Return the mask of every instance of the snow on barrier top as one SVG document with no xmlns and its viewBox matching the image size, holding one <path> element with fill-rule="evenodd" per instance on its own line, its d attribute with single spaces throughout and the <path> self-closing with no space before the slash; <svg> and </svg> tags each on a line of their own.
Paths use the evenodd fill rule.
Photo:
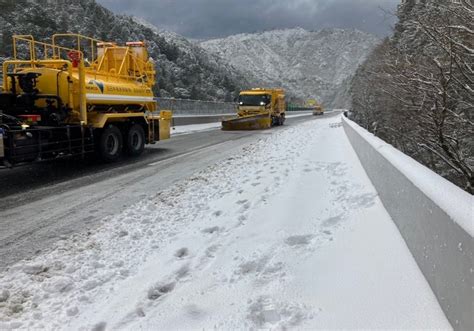
<svg viewBox="0 0 474 331">
<path fill-rule="evenodd" d="M 472 266 L 474 255 L 474 248 L 472 244 L 474 225 L 472 221 L 474 197 L 451 183 L 416 161 L 375 136 L 348 119 L 343 118 L 343 124 L 346 134 L 387 210 L 398 228 L 417 263 L 431 287 L 448 319 L 455 330 L 474 330 L 474 320 L 472 316 L 472 300 L 474 293 L 474 276 Z"/>
<path fill-rule="evenodd" d="M 385 158 L 430 199 L 437 205 L 472 237 L 474 237 L 474 224 L 473 220 L 474 210 L 474 196 L 468 193 L 415 160 L 374 135 L 361 127 L 354 122 L 342 116 L 345 123 L 349 125 Z"/>
</svg>

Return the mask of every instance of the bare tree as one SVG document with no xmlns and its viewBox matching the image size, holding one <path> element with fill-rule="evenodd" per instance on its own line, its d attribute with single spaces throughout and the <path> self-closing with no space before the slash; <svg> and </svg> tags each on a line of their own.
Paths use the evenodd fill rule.
<svg viewBox="0 0 474 331">
<path fill-rule="evenodd" d="M 474 189 L 473 166 L 474 162 L 473 139 L 474 128 L 473 121 L 473 90 L 474 26 L 472 18 L 474 11 L 470 0 L 462 0 L 460 4 L 430 1 L 415 6 L 411 3 L 410 14 L 403 10 L 404 18 L 399 24 L 395 37 L 379 46 L 356 75 L 352 89 L 355 118 L 368 129 L 472 193 Z"/>
</svg>

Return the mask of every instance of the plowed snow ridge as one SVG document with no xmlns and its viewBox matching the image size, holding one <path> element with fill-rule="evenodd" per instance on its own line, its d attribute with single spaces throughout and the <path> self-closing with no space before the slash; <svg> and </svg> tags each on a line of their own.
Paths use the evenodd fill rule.
<svg viewBox="0 0 474 331">
<path fill-rule="evenodd" d="M 0 276 L 0 329 L 23 328 L 66 329 L 70 330 L 210 328 L 226 329 L 241 328 L 427 328 L 450 329 L 449 325 L 434 296 L 362 168 L 343 131 L 338 117 L 306 122 L 283 130 L 267 131 L 260 140 L 243 148 L 241 153 L 212 166 L 163 192 L 149 192 L 151 196 L 115 217 L 106 218 L 96 232 L 64 239 L 50 252 L 14 266 Z"/>
</svg>

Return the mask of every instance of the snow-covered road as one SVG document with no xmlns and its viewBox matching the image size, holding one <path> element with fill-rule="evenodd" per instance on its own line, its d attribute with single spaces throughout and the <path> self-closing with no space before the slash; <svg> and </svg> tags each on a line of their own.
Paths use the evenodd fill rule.
<svg viewBox="0 0 474 331">
<path fill-rule="evenodd" d="M 102 330 L 106 329 L 249 328 L 427 328 L 450 329 L 449 325 L 432 292 L 360 164 L 345 135 L 338 116 L 304 123 L 282 130 L 265 132 L 259 140 L 244 147 L 237 154 L 199 172 L 164 191 L 151 192 L 145 199 L 116 216 L 106 218 L 94 233 L 64 238 L 53 251 L 15 265 L 0 276 L 0 328 L 26 328 Z"/>
</svg>

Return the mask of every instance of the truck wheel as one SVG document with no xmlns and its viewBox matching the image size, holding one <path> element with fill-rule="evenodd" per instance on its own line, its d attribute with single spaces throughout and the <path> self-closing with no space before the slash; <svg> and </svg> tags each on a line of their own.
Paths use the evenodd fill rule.
<svg viewBox="0 0 474 331">
<path fill-rule="evenodd" d="M 100 138 L 99 145 L 99 152 L 102 159 L 106 162 L 113 162 L 120 158 L 122 153 L 123 145 L 123 141 L 121 132 L 116 126 L 112 125 L 108 125 L 103 131 Z"/>
<path fill-rule="evenodd" d="M 138 156 L 143 153 L 145 146 L 145 134 L 144 130 L 142 126 L 138 124 L 133 124 L 129 129 L 127 133 L 127 138 L 125 147 L 126 149 L 126 153 L 131 156 Z"/>
<path fill-rule="evenodd" d="M 284 118 L 282 114 L 277 118 L 277 124 L 278 126 L 282 126 L 284 121 Z"/>
</svg>

